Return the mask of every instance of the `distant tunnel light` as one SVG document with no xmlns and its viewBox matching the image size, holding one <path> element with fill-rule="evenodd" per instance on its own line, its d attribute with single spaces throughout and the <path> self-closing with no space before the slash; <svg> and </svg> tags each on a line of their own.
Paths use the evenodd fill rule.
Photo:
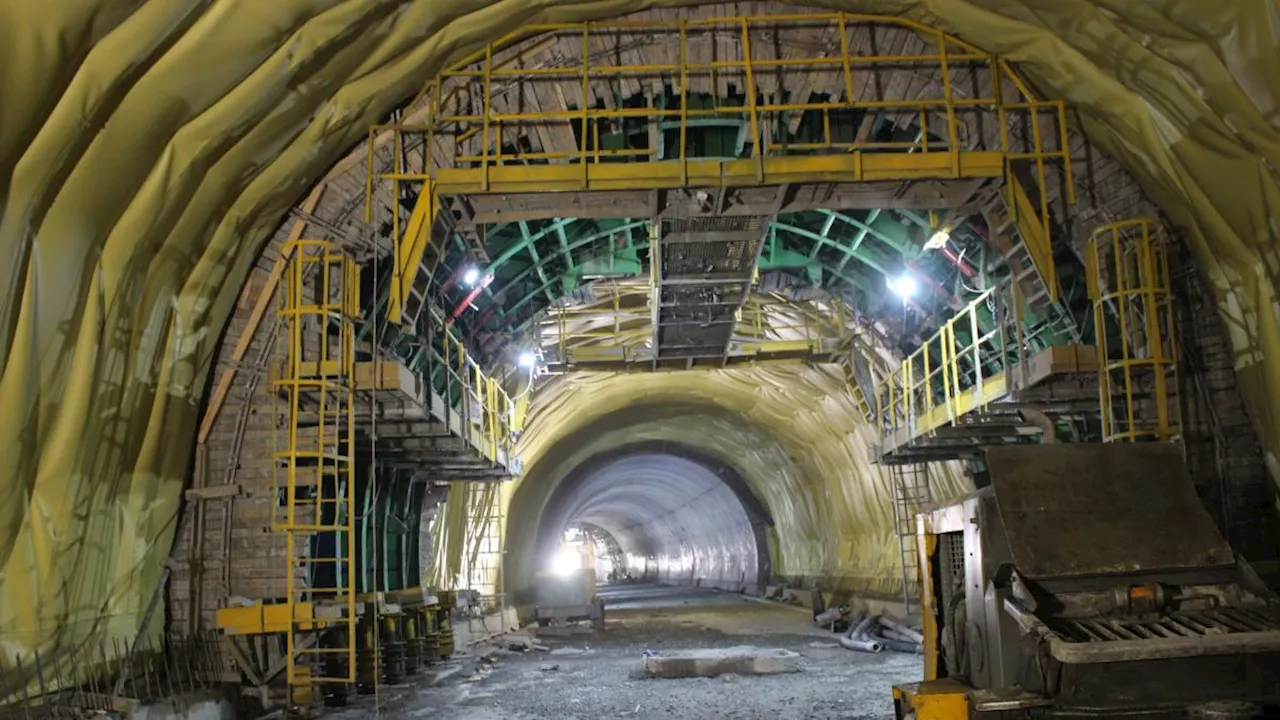
<svg viewBox="0 0 1280 720">
<path fill-rule="evenodd" d="M 919 288 L 918 283 L 914 277 L 908 273 L 904 273 L 895 278 L 889 278 L 887 281 L 888 288 L 901 299 L 904 301 L 911 299 L 917 292 Z"/>
<path fill-rule="evenodd" d="M 476 266 L 471 266 L 466 269 L 462 278 L 465 285 L 473 288 L 480 279 L 481 275 L 480 271 Z"/>
<path fill-rule="evenodd" d="M 523 368 L 532 368 L 535 364 L 537 360 L 536 356 L 531 351 L 525 351 L 519 355 L 518 362 L 519 366 Z"/>
<path fill-rule="evenodd" d="M 552 569 L 556 574 L 563 575 L 569 575 L 582 568 L 582 557 L 581 553 L 574 549 L 563 549 L 558 552 L 553 561 Z"/>
<path fill-rule="evenodd" d="M 950 238 L 950 234 L 949 230 L 945 228 L 941 228 L 932 235 L 925 244 L 924 247 L 927 250 L 933 250 L 942 249 Z"/>
</svg>

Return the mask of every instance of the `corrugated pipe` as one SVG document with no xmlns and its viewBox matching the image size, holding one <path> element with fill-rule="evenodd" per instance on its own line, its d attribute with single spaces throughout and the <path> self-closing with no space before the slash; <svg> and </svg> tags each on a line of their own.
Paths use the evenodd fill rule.
<svg viewBox="0 0 1280 720">
<path fill-rule="evenodd" d="M 889 630 L 906 637 L 904 638 L 919 643 L 923 643 L 923 635 L 911 628 L 901 623 L 899 623 L 889 618 L 881 617 L 878 622 Z"/>
<path fill-rule="evenodd" d="M 899 652 L 923 654 L 923 635 L 907 626 L 888 618 L 876 616 L 865 616 L 847 634 L 839 639 L 840 645 L 848 649 L 864 652 L 878 653 L 887 649 Z"/>
<path fill-rule="evenodd" d="M 866 616 L 856 625 L 850 631 L 847 635 L 839 639 L 839 643 L 847 649 L 865 652 L 878 653 L 883 651 L 886 647 L 886 641 L 868 635 L 868 630 L 876 619 L 872 616 Z"/>
<path fill-rule="evenodd" d="M 923 649 L 922 644 L 897 640 L 884 640 L 886 648 L 898 652 L 918 654 L 923 654 Z"/>
</svg>

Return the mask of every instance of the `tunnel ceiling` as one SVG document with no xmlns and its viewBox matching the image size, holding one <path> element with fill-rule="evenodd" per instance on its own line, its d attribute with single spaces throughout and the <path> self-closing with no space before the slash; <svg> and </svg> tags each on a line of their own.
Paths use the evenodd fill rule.
<svg viewBox="0 0 1280 720">
<path fill-rule="evenodd" d="M 22 649 L 107 632 L 130 635 L 156 589 L 170 545 L 210 363 L 245 278 L 280 219 L 327 173 L 335 189 L 360 187 L 359 161 L 336 163 L 452 59 L 502 33 L 532 22 L 582 21 L 689 3 L 628 1 L 285 0 L 210 4 L 202 0 L 104 0 L 58 5 L 0 0 L 0 277 L 2 376 L 0 380 L 0 483 L 0 637 Z M 1250 410 L 1271 452 L 1280 447 L 1274 404 L 1280 379 L 1280 327 L 1274 305 L 1280 189 L 1280 65 L 1277 6 L 1256 0 L 1059 0 L 831 0 L 814 4 L 849 11 L 907 15 L 1011 59 L 1045 96 L 1066 100 L 1095 150 L 1119 159 L 1191 241 L 1228 321 Z M 866 520 L 868 533 L 843 539 L 830 561 L 888 543 L 885 521 L 847 517 L 841 508 L 797 506 L 781 490 L 820 502 L 794 486 L 763 483 L 770 466 L 749 459 L 766 451 L 801 468 L 793 482 L 832 482 L 857 496 L 877 492 L 869 457 L 850 458 L 855 421 L 842 433 L 795 422 L 796 412 L 838 411 L 834 381 L 810 369 L 716 374 L 696 387 L 677 377 L 580 379 L 549 395 L 525 446 L 540 472 L 569 472 L 551 449 L 609 409 L 616 413 L 639 398 L 697 398 L 718 423 L 740 423 L 719 436 L 693 421 L 650 424 L 653 435 L 682 430 L 725 456 L 740 455 L 744 478 L 776 489 L 769 508 L 797 539 L 815 538 L 833 522 Z M 322 214 L 331 218 L 359 202 L 342 193 Z M 783 563 L 809 572 L 826 566 L 796 556 Z M 1089 202 L 1103 206 L 1114 187 L 1101 186 Z M 546 421 L 557 408 L 571 419 Z M 760 442 L 743 454 L 743 439 Z"/>
</svg>

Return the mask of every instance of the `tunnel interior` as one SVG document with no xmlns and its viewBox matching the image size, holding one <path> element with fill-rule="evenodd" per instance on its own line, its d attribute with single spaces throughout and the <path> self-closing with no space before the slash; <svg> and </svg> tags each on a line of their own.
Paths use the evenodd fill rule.
<svg viewBox="0 0 1280 720">
<path fill-rule="evenodd" d="M 524 353 L 544 362 L 553 343 L 537 341 L 537 325 L 558 309 L 613 302 L 602 290 L 659 265 L 651 235 L 700 233 L 644 205 L 604 210 L 581 201 L 573 214 L 466 220 L 467 202 L 432 236 L 428 274 L 412 298 L 441 318 L 380 322 L 404 268 L 389 262 L 423 187 L 368 188 L 429 153 L 379 136 L 379 122 L 409 122 L 444 69 L 473 72 L 487 42 L 539 23 L 603 22 L 634 11 L 693 21 L 709 12 L 700 2 L 324 2 L 284 0 L 209 11 L 200 3 L 88 3 L 56 13 L 28 3 L 0 3 L 0 68 L 0 125 L 0 446 L 4 501 L 0 503 L 0 670 L 36 652 L 64 654 L 105 639 L 183 635 L 209 629 L 231 598 L 282 599 L 301 560 L 310 589 L 374 592 L 456 583 L 479 551 L 504 557 L 483 573 L 522 594 L 566 527 L 598 526 L 666 582 L 755 591 L 779 582 L 891 599 L 905 590 L 889 469 L 876 463 L 882 430 L 851 388 L 873 375 L 856 358 L 898 364 L 985 289 L 975 278 L 994 227 L 975 210 L 953 227 L 946 202 L 933 199 L 902 208 L 907 187 L 880 207 L 756 209 L 728 234 L 766 229 L 742 286 L 851 313 L 871 345 L 808 363 L 717 368 L 697 373 L 568 372 L 525 382 Z M 1201 492 L 1240 549 L 1273 558 L 1280 320 L 1274 310 L 1278 140 L 1275 6 L 1256 2 L 1132 4 L 1085 1 L 1047 8 L 1022 0 L 825 0 L 822 11 L 882 13 L 869 24 L 916 22 L 922 44 L 943 33 L 1006 58 L 1039 94 L 1071 107 L 1065 152 L 1077 163 L 1080 202 L 1040 208 L 1062 270 L 1063 315 L 1030 317 L 1028 348 L 1043 349 L 1074 340 L 1067 322 L 1090 314 L 1079 248 L 1092 226 L 1131 212 L 1160 218 L 1184 250 L 1190 307 L 1213 326 L 1190 374 L 1228 378 L 1187 392 L 1216 409 L 1194 413 L 1207 469 Z M 427 408 L 420 418 L 399 398 L 358 407 L 373 428 L 360 470 L 301 494 L 350 506 L 324 513 L 299 554 L 286 560 L 273 512 L 281 505 L 273 422 L 262 398 L 277 391 L 270 361 L 276 314 L 257 308 L 288 238 L 326 236 L 361 260 L 365 310 L 352 321 L 358 360 L 392 359 Z M 649 96 L 633 87 L 564 103 L 565 133 L 535 140 L 495 135 L 499 155 L 550 153 L 525 165 L 625 165 L 628 152 L 662 163 L 686 150 L 697 161 L 812 155 L 824 139 L 884 146 L 885 154 L 984 143 L 944 132 L 936 117 L 899 118 L 883 112 L 801 110 L 767 119 L 767 138 L 728 110 L 763 101 L 736 82 L 687 94 L 668 78 Z M 969 466 L 937 461 L 927 472 L 935 500 L 956 498 L 974 487 Z M 469 489 L 436 501 L 434 480 L 476 486 L 508 477 L 479 529 Z M 664 122 L 590 120 L 603 111 L 673 110 L 707 113 L 685 132 Z M 685 327 L 736 324 L 759 304 L 713 297 L 718 310 L 676 318 Z M 529 403 L 521 432 L 491 432 L 499 412 L 484 404 L 501 392 Z M 708 216 L 731 215 L 736 199 L 686 187 L 676 200 Z M 805 104 L 840 99 L 838 72 L 826 89 L 777 81 L 776 95 Z M 915 272 L 923 289 L 910 310 L 886 283 Z M 1063 440 L 1095 438 L 1099 428 L 1072 417 L 1053 430 Z M 989 310 L 958 333 L 968 343 L 999 330 Z M 619 348 L 638 330 L 611 317 L 581 334 L 612 328 Z M 812 48 L 770 28 L 771 53 Z M 671 340 L 660 313 L 649 320 L 654 346 Z M 487 429 L 483 448 L 450 423 Z M 992 361 L 976 353 L 967 375 L 982 377 Z M 923 250 L 945 221 L 944 253 Z M 1250 488 L 1244 500 L 1232 499 L 1231 473 Z M 489 168 L 488 150 L 457 165 Z M 486 127 L 460 132 L 489 148 Z M 776 326 L 722 344 L 758 342 Z M 700 305 L 676 288 L 672 305 Z M 945 376 L 922 392 L 947 393 Z"/>
<path fill-rule="evenodd" d="M 769 518 L 759 500 L 735 470 L 700 452 L 674 442 L 635 443 L 592 457 L 575 467 L 551 496 L 539 519 L 537 554 L 545 571 L 562 534 L 571 527 L 585 524 L 605 531 L 616 541 L 626 562 L 625 571 L 633 576 L 667 584 L 761 592 L 770 579 Z"/>
</svg>

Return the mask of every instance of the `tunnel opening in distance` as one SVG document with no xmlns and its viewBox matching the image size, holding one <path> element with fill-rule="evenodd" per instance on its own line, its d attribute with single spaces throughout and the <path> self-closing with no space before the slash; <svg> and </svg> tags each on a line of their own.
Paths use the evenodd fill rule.
<svg viewBox="0 0 1280 720">
<path fill-rule="evenodd" d="M 735 592 L 762 593 L 772 574 L 768 528 L 773 524 L 765 508 L 736 470 L 689 446 L 668 442 L 641 442 L 595 454 L 575 467 L 552 492 L 537 522 L 536 545 L 525 572 L 555 572 L 566 531 L 594 530 L 616 542 L 622 566 L 614 568 L 618 577 L 667 584 L 714 588 Z M 518 592 L 518 600 L 528 602 L 527 592 Z"/>
</svg>

